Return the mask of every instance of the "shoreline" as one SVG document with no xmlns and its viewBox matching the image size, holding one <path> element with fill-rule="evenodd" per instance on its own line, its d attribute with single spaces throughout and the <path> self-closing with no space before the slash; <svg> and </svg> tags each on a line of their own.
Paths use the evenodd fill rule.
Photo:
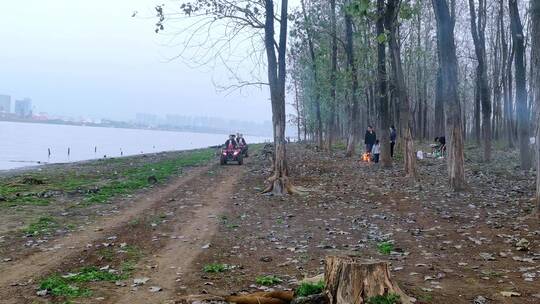
<svg viewBox="0 0 540 304">
<path fill-rule="evenodd" d="M 0 169 L 0 177 L 5 178 L 27 173 L 39 172 L 55 170 L 62 170 L 79 166 L 91 166 L 106 161 L 112 161 L 119 160 L 126 161 L 130 159 L 137 160 L 154 157 L 166 157 L 175 154 L 179 155 L 189 153 L 213 149 L 218 149 L 219 145 L 208 146 L 208 147 L 180 150 L 173 150 L 157 152 L 153 152 L 131 155 L 92 159 L 69 162 L 47 163 L 36 164 L 25 166 L 9 169 Z"/>
</svg>

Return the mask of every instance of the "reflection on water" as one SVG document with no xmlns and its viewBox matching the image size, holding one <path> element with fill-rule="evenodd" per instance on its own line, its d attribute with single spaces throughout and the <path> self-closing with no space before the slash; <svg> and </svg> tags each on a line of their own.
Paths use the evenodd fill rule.
<svg viewBox="0 0 540 304">
<path fill-rule="evenodd" d="M 115 157 L 174 150 L 182 150 L 206 147 L 221 144 L 227 139 L 227 135 L 181 132 L 129 129 L 89 127 L 45 124 L 4 122 L 0 122 L 0 170 L 35 165 L 41 163 L 57 163 L 77 161 L 108 157 Z M 248 142 L 263 142 L 265 138 L 245 136 Z"/>
</svg>

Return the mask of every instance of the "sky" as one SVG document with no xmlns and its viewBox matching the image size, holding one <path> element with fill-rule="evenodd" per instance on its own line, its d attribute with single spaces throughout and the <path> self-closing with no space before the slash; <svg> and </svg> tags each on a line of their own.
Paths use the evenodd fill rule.
<svg viewBox="0 0 540 304">
<path fill-rule="evenodd" d="M 170 61 L 179 51 L 182 44 L 171 40 L 173 32 L 158 35 L 154 31 L 154 6 L 167 0 L 0 0 L 0 94 L 12 95 L 12 99 L 31 98 L 36 112 L 77 117 L 104 118 L 124 120 L 133 119 L 136 113 L 148 113 L 160 115 L 172 114 L 202 116 L 210 116 L 255 121 L 271 120 L 271 109 L 267 88 L 245 88 L 241 91 L 223 92 L 218 87 L 236 83 L 227 69 L 219 64 L 194 67 L 188 59 L 196 57 L 197 53 L 186 54 L 188 58 Z M 242 61 L 248 70 L 253 63 L 249 61 Z"/>
</svg>

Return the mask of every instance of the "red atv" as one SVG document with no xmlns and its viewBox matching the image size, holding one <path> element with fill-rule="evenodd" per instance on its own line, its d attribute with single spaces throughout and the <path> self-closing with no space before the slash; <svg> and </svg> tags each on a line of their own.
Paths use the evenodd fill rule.
<svg viewBox="0 0 540 304">
<path fill-rule="evenodd" d="M 238 165 L 242 165 L 243 163 L 243 156 L 242 149 L 239 147 L 235 147 L 231 145 L 229 145 L 229 146 L 221 150 L 220 160 L 220 164 L 223 165 L 227 164 L 230 161 L 234 161 L 238 163 Z"/>
</svg>

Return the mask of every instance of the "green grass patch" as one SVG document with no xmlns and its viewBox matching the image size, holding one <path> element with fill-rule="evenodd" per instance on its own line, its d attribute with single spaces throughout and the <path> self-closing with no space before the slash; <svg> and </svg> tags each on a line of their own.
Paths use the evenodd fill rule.
<svg viewBox="0 0 540 304">
<path fill-rule="evenodd" d="M 390 242 L 382 242 L 377 245 L 377 247 L 378 251 L 382 254 L 388 255 L 389 254 L 394 250 L 394 244 L 393 244 Z"/>
<path fill-rule="evenodd" d="M 52 196 L 68 193 L 83 196 L 85 204 L 98 203 L 106 203 L 114 196 L 131 193 L 137 190 L 152 185 L 148 181 L 148 177 L 153 175 L 160 182 L 181 171 L 183 167 L 196 166 L 208 162 L 214 158 L 214 149 L 203 149 L 178 154 L 178 156 L 159 160 L 154 162 L 141 159 L 111 159 L 83 164 L 77 169 L 67 168 L 61 171 L 46 171 L 29 174 L 0 178 L 0 196 L 3 200 L 0 206 L 11 207 L 22 205 L 43 206 L 49 205 L 53 198 L 42 196 L 52 191 Z"/>
<path fill-rule="evenodd" d="M 82 288 L 78 286 L 71 284 L 65 279 L 59 276 L 55 275 L 56 276 L 51 276 L 40 282 L 39 290 L 48 290 L 53 296 L 70 298 L 85 297 L 91 296 L 92 292 L 86 288 Z"/>
<path fill-rule="evenodd" d="M 91 282 L 108 281 L 110 282 L 125 279 L 127 275 L 112 273 L 106 270 L 101 270 L 96 267 L 86 267 L 81 269 L 77 273 L 63 276 L 55 275 L 50 276 L 41 281 L 39 288 L 41 290 L 48 290 L 53 296 L 72 298 L 83 297 L 87 297 L 93 294 L 91 290 L 83 286 L 86 283 Z"/>
<path fill-rule="evenodd" d="M 304 297 L 316 294 L 322 293 L 325 287 L 325 284 L 322 280 L 316 283 L 307 282 L 301 283 L 299 287 L 296 290 L 295 294 L 298 296 Z"/>
<path fill-rule="evenodd" d="M 225 264 L 215 263 L 211 263 L 213 264 L 208 264 L 203 267 L 203 271 L 207 273 L 219 273 L 224 272 L 227 270 L 227 266 Z"/>
<path fill-rule="evenodd" d="M 260 276 L 256 278 L 256 283 L 260 285 L 266 286 L 270 286 L 281 283 L 282 281 L 279 277 L 273 276 Z"/>
<path fill-rule="evenodd" d="M 106 270 L 101 270 L 96 267 L 87 267 L 80 269 L 79 273 L 68 277 L 67 279 L 72 282 L 87 282 L 108 281 L 114 281 L 121 280 L 126 278 L 124 275 L 113 273 Z"/>
<path fill-rule="evenodd" d="M 388 294 L 371 297 L 367 300 L 367 304 L 395 304 L 399 303 L 400 299 L 400 296 L 396 294 L 390 293 Z"/>
<path fill-rule="evenodd" d="M 24 233 L 29 234 L 31 234 L 37 236 L 51 233 L 54 229 L 58 228 L 58 223 L 55 219 L 51 217 L 45 216 L 46 217 L 41 217 L 35 222 L 31 223 L 28 227 L 24 229 Z"/>
<path fill-rule="evenodd" d="M 200 165 L 211 160 L 214 156 L 213 150 L 209 149 L 199 151 L 191 152 L 173 159 L 169 159 L 155 163 L 144 164 L 136 168 L 126 170 L 122 175 L 124 179 L 114 180 L 101 187 L 97 193 L 90 194 L 86 197 L 86 201 L 90 203 L 105 203 L 115 196 L 131 193 L 137 190 L 150 186 L 148 179 L 149 176 L 155 176 L 158 182 L 166 179 L 174 174 L 179 172 L 183 167 Z"/>
</svg>

